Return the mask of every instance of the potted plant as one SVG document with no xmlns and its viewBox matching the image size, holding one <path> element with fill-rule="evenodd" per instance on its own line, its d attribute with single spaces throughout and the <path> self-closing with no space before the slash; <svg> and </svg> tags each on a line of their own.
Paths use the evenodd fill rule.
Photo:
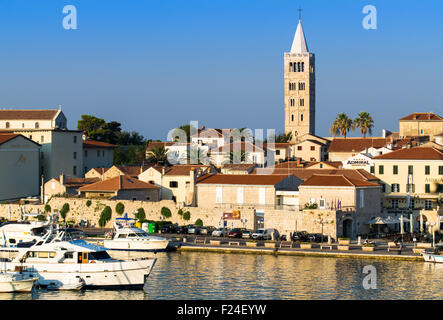
<svg viewBox="0 0 443 320">
<path fill-rule="evenodd" d="M 308 242 L 300 242 L 300 248 L 303 249 L 311 249 L 312 247 L 312 243 Z"/>
<path fill-rule="evenodd" d="M 275 248 L 275 242 L 273 241 L 265 241 L 264 244 L 265 247 L 268 248 Z"/>
<path fill-rule="evenodd" d="M 253 240 L 250 240 L 246 242 L 246 246 L 249 247 L 256 247 L 258 244 L 258 242 Z"/>
<path fill-rule="evenodd" d="M 365 244 L 362 246 L 362 250 L 365 251 L 374 251 L 375 249 L 375 245 L 373 244 L 371 244 L 367 243 L 369 244 Z"/>
<path fill-rule="evenodd" d="M 338 240 L 339 244 L 348 245 L 350 244 L 350 238 L 343 237 L 339 237 Z"/>
</svg>

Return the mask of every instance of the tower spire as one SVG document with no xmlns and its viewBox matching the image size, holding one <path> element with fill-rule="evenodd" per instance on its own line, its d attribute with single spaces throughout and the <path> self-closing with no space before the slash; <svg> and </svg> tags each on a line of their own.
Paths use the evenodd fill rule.
<svg viewBox="0 0 443 320">
<path fill-rule="evenodd" d="M 301 22 L 301 13 L 302 9 L 298 9 L 299 11 L 299 20 L 297 28 L 295 34 L 290 53 L 307 53 L 308 49 L 303 29 Z"/>
</svg>

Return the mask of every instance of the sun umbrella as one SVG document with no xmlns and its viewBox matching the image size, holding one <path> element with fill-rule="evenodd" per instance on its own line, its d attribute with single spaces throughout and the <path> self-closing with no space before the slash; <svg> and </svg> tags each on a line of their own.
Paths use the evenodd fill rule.
<svg viewBox="0 0 443 320">
<path fill-rule="evenodd" d="M 403 217 L 401 214 L 400 219 L 400 233 L 403 234 L 404 232 Z"/>
</svg>

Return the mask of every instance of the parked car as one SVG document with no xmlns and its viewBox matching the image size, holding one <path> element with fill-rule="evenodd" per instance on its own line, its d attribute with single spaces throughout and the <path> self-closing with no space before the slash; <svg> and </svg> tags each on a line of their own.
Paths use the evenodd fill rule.
<svg viewBox="0 0 443 320">
<path fill-rule="evenodd" d="M 184 234 L 188 233 L 188 227 L 186 226 L 178 226 L 176 230 L 176 233 L 179 234 Z"/>
<path fill-rule="evenodd" d="M 188 234 L 193 234 L 197 235 L 200 234 L 200 227 L 198 226 L 193 225 L 189 225 L 187 231 Z"/>
<path fill-rule="evenodd" d="M 254 239 L 261 240 L 270 240 L 272 237 L 271 233 L 269 231 L 270 229 L 267 229 L 261 228 L 256 230 L 255 230 L 251 237 Z M 266 231 L 268 230 L 268 232 Z"/>
<path fill-rule="evenodd" d="M 308 234 L 307 239 L 310 242 L 321 242 L 322 240 L 322 235 L 320 234 Z"/>
<path fill-rule="evenodd" d="M 253 231 L 251 230 L 243 230 L 242 233 L 242 238 L 248 239 L 251 238 Z"/>
<path fill-rule="evenodd" d="M 294 232 L 292 235 L 292 241 L 296 241 L 305 242 L 308 240 L 308 233 L 306 231 L 302 231 L 300 232 Z"/>
<path fill-rule="evenodd" d="M 212 236 L 217 237 L 226 237 L 228 234 L 228 230 L 225 228 L 218 228 L 212 232 Z"/>
<path fill-rule="evenodd" d="M 166 224 L 168 225 L 163 225 L 160 230 L 161 233 L 176 233 L 177 231 L 178 225 L 176 224 Z"/>
<path fill-rule="evenodd" d="M 235 238 L 241 238 L 242 236 L 242 232 L 243 230 L 239 228 L 235 228 L 230 231 L 229 230 L 228 237 Z"/>
<path fill-rule="evenodd" d="M 211 235 L 212 233 L 215 229 L 214 227 L 209 226 L 205 226 L 200 228 L 200 234 L 203 235 Z"/>
</svg>

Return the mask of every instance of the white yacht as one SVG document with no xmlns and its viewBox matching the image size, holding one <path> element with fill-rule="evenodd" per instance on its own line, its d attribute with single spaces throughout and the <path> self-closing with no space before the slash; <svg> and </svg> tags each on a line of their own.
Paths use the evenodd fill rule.
<svg viewBox="0 0 443 320">
<path fill-rule="evenodd" d="M 153 236 L 141 229 L 134 226 L 135 219 L 128 218 L 126 213 L 123 218 L 116 218 L 114 225 L 115 230 L 111 239 L 107 239 L 103 241 L 103 245 L 108 249 L 113 250 L 138 251 L 152 251 L 156 252 L 165 251 L 170 243 L 169 239 L 163 237 Z"/>
<path fill-rule="evenodd" d="M 4 272 L 0 274 L 0 293 L 23 292 L 30 292 L 34 286 L 34 284 L 38 279 L 35 277 L 31 277 L 22 273 L 8 273 Z"/>
<path fill-rule="evenodd" d="M 50 289 L 77 289 L 81 287 L 93 289 L 98 288 L 104 288 L 111 289 L 115 288 L 142 289 L 156 261 L 155 257 L 128 261 L 113 259 L 108 255 L 106 248 L 79 240 L 65 241 L 64 232 L 59 230 L 54 238 L 49 232 L 43 240 L 30 247 L 24 248 L 18 248 L 18 253 L 14 259 L 5 259 L 4 265 L 7 272 L 20 272 L 29 278 L 38 277 L 36 284 L 40 287 L 46 287 Z"/>
<path fill-rule="evenodd" d="M 47 232 L 49 222 L 47 221 L 39 222 L 41 221 L 34 221 L 30 222 L 24 221 L 15 221 L 13 222 L 9 222 L 3 223 L 0 227 L 0 246 L 5 247 L 15 246 L 20 243 L 27 242 L 35 242 L 41 239 Z"/>
</svg>

